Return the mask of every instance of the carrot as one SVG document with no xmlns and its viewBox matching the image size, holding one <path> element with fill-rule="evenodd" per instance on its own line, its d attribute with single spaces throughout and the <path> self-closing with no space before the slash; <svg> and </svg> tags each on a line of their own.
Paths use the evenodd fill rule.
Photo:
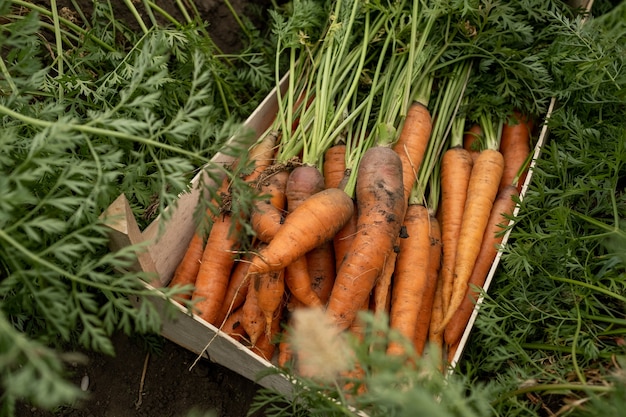
<svg viewBox="0 0 626 417">
<path fill-rule="evenodd" d="M 517 187 L 510 185 L 499 192 L 497 199 L 494 203 L 484 236 L 481 243 L 480 250 L 469 281 L 469 288 L 460 306 L 446 327 L 444 334 L 446 344 L 455 345 L 459 341 L 473 311 L 479 295 L 477 288 L 482 288 L 498 251 L 498 247 L 501 243 L 503 238 L 502 233 L 504 229 L 509 223 L 509 218 L 513 213 L 516 203 L 515 197 L 519 195 Z"/>
<path fill-rule="evenodd" d="M 439 224 L 435 216 L 430 215 L 429 241 L 430 240 L 429 256 L 426 287 L 424 291 L 426 295 L 423 300 L 418 315 L 415 335 L 413 339 L 416 351 L 420 356 L 423 354 L 428 337 L 436 290 L 439 283 L 439 274 L 442 249 L 441 232 Z"/>
<path fill-rule="evenodd" d="M 208 322 L 216 325 L 235 260 L 235 251 L 238 246 L 238 237 L 236 231 L 232 231 L 232 218 L 230 214 L 226 213 L 214 219 L 203 254 L 202 260 L 196 281 L 196 288 L 192 295 L 192 300 L 199 300 L 196 304 L 199 316 Z"/>
<path fill-rule="evenodd" d="M 404 222 L 407 236 L 400 240 L 400 248 L 395 267 L 391 304 L 390 319 L 390 328 L 396 330 L 407 340 L 413 341 L 415 337 L 418 318 L 423 303 L 432 297 L 426 293 L 429 289 L 428 276 L 430 241 L 429 213 L 425 206 L 411 203 L 408 207 Z M 386 351 L 390 354 L 405 354 L 402 343 L 391 341 Z"/>
<path fill-rule="evenodd" d="M 443 355 L 444 340 L 444 333 L 436 331 L 441 325 L 444 316 L 443 303 L 443 281 L 441 275 L 441 268 L 440 270 L 439 279 L 437 280 L 433 304 L 431 312 L 430 322 L 428 332 L 428 344 L 431 350 L 436 351 L 438 354 Z M 419 343 L 416 339 L 415 344 Z M 441 358 L 443 361 L 443 356 Z"/>
<path fill-rule="evenodd" d="M 293 362 L 294 358 L 293 351 L 289 342 L 289 330 L 291 326 L 287 326 L 282 330 L 278 346 L 278 354 L 277 363 L 279 367 L 284 368 L 288 366 Z"/>
<path fill-rule="evenodd" d="M 246 339 L 247 335 L 243 327 L 241 322 L 243 314 L 243 310 L 240 308 L 233 311 L 226 319 L 221 329 L 224 332 L 238 341 L 243 343 Z"/>
<path fill-rule="evenodd" d="M 289 213 L 298 209 L 308 198 L 324 189 L 324 179 L 320 171 L 315 167 L 306 165 L 295 168 L 289 176 L 287 183 L 285 192 L 287 197 L 287 206 Z M 317 294 L 313 291 L 312 282 L 309 272 L 307 259 L 304 255 L 289 264 L 286 268 L 286 284 L 292 295 L 305 305 L 310 306 L 321 306 L 322 304 Z"/>
<path fill-rule="evenodd" d="M 244 176 L 247 182 L 251 182 L 257 179 L 263 171 L 273 163 L 276 143 L 278 139 L 278 133 L 274 131 L 269 132 L 259 141 L 252 147 L 249 154 L 249 158 L 254 164 L 252 172 Z"/>
<path fill-rule="evenodd" d="M 345 257 L 348 252 L 353 240 L 356 235 L 358 215 L 358 208 L 356 202 L 353 202 L 353 214 L 348 221 L 336 234 L 333 239 L 333 247 L 335 255 L 335 260 L 336 270 L 338 271 Z"/>
<path fill-rule="evenodd" d="M 253 209 L 251 213 L 250 222 L 251 226 L 259 240 L 266 243 L 271 240 L 284 221 L 286 202 L 285 190 L 289 172 L 283 170 L 272 174 L 265 180 L 263 180 L 259 191 L 260 195 L 267 195 L 268 199 L 262 199 L 255 201 Z"/>
<path fill-rule="evenodd" d="M 222 304 L 220 312 L 216 321 L 217 323 L 221 323 L 230 313 L 242 305 L 246 298 L 248 287 L 248 278 L 247 273 L 250 263 L 245 259 L 236 261 L 236 262 L 233 268 Z"/>
<path fill-rule="evenodd" d="M 371 299 L 371 309 L 377 314 L 383 314 L 381 313 L 389 314 L 390 310 L 391 300 L 392 276 L 394 275 L 396 262 L 399 249 L 399 238 L 394 245 L 394 250 L 389 254 L 379 278 L 377 280 L 373 290 L 373 296 Z"/>
<path fill-rule="evenodd" d="M 504 124 L 502 131 L 502 136 L 500 144 L 500 151 L 504 158 L 504 170 L 500 184 L 499 190 L 502 190 L 509 185 L 516 185 L 520 191 L 527 174 L 527 168 L 525 168 L 530 152 L 530 126 L 528 117 L 515 112 L 513 117 Z"/>
<path fill-rule="evenodd" d="M 303 256 L 312 249 L 331 239 L 348 221 L 354 210 L 352 199 L 343 191 L 335 188 L 330 188 L 322 191 L 311 196 L 296 209 L 287 216 L 283 225 L 278 231 L 272 241 L 253 258 L 249 271 L 250 274 L 257 274 L 282 269 L 299 257 Z"/>
<path fill-rule="evenodd" d="M 492 132 L 488 133 L 487 128 L 491 129 L 491 121 L 486 123 L 481 123 L 485 132 L 486 143 L 488 147 L 482 151 L 472 169 L 468 186 L 466 203 L 458 239 L 454 270 L 454 283 L 449 305 L 442 322 L 437 331 L 442 331 L 453 316 L 465 297 L 469 279 L 478 255 L 492 207 L 497 194 L 504 167 L 503 155 L 497 150 L 499 145 L 499 136 Z M 442 176 L 442 189 L 445 181 Z"/>
<path fill-rule="evenodd" d="M 343 180 L 346 169 L 345 155 L 346 153 L 346 145 L 338 144 L 331 147 L 325 152 L 323 166 L 323 173 L 325 188 L 338 188 L 342 180 Z"/>
<path fill-rule="evenodd" d="M 276 315 L 283 302 L 283 297 L 285 293 L 285 288 L 284 269 L 253 276 L 254 289 L 257 294 L 257 303 L 264 315 L 266 325 L 265 329 L 267 335 L 270 333 L 272 323 Z"/>
<path fill-rule="evenodd" d="M 398 139 L 392 149 L 399 155 L 402 165 L 402 172 L 405 201 L 408 201 L 412 188 L 416 181 L 418 172 L 423 161 L 432 130 L 432 121 L 430 113 L 426 106 L 419 101 L 414 101 L 410 106 Z M 391 280 L 396 263 L 397 251 L 393 251 L 390 256 L 374 290 L 374 306 L 375 312 L 389 311 Z M 396 249 L 400 243 L 396 242 Z"/>
<path fill-rule="evenodd" d="M 443 310 L 447 311 L 449 307 L 454 278 L 453 276 L 460 229 L 466 202 L 467 190 L 472 169 L 472 161 L 470 153 L 458 144 L 447 150 L 442 157 L 440 174 L 441 178 L 441 204 L 440 202 L 442 241 L 443 248 L 441 272 Z"/>
<path fill-rule="evenodd" d="M 311 278 L 309 274 L 307 258 L 306 256 L 301 256 L 286 266 L 286 275 L 285 279 L 286 285 L 292 295 L 305 306 L 321 306 L 322 303 L 319 297 L 313 290 Z"/>
<path fill-rule="evenodd" d="M 247 293 L 246 298 L 241 308 L 242 310 L 241 324 L 248 335 L 251 346 L 254 346 L 259 338 L 261 338 L 265 332 L 266 323 L 265 316 L 258 303 L 258 296 L 257 292 L 254 288 L 253 280 L 250 280 L 248 284 L 249 287 Z"/>
<path fill-rule="evenodd" d="M 402 164 L 399 156 L 392 149 L 382 146 L 376 146 L 365 151 L 359 163 L 356 180 L 356 197 L 359 215 L 357 225 L 357 233 L 347 254 L 338 271 L 327 308 L 327 314 L 340 329 L 347 329 L 353 322 L 359 308 L 368 297 L 390 254 L 398 237 L 407 203 L 404 197 L 404 190 L 402 180 Z"/>
<path fill-rule="evenodd" d="M 307 199 L 311 196 L 325 189 L 323 174 L 315 167 L 307 165 L 303 165 L 293 169 L 288 178 L 285 190 L 287 201 L 287 207 L 289 214 L 295 210 Z"/>
<path fill-rule="evenodd" d="M 402 162 L 402 174 L 405 200 L 408 200 L 410 194 L 417 177 L 418 172 L 422 162 L 432 130 L 432 120 L 428 108 L 419 101 L 415 101 L 409 108 L 404 123 L 397 141 L 393 146 L 393 150 L 399 155 Z"/>
<path fill-rule="evenodd" d="M 194 285 L 200 268 L 204 246 L 204 241 L 201 235 L 197 231 L 193 236 L 189 244 L 181 261 L 176 269 L 173 277 L 169 284 L 169 287 L 183 286 L 188 285 Z M 180 298 L 190 300 L 192 292 L 179 295 Z"/>
<path fill-rule="evenodd" d="M 205 247 L 205 240 L 206 234 L 203 229 L 205 224 L 198 225 L 181 261 L 175 271 L 174 276 L 169 285 L 171 287 L 176 286 L 180 286 L 188 284 L 195 284 L 200 268 Z M 216 192 L 217 195 L 223 195 L 228 191 L 229 183 L 228 178 L 225 178 L 220 185 Z M 210 218 L 211 222 L 215 222 L 216 217 L 212 214 L 212 210 L 219 210 L 219 205 L 217 201 L 213 199 L 211 208 L 207 210 L 207 214 Z M 192 299 L 193 293 L 181 297 L 184 299 Z"/>
<path fill-rule="evenodd" d="M 475 123 L 464 133 L 463 138 L 463 148 L 467 150 L 470 154 L 474 163 L 480 152 L 483 140 L 482 135 L 482 129 L 479 123 Z"/>
<path fill-rule="evenodd" d="M 264 332 L 256 342 L 256 343 L 252 345 L 250 349 L 255 353 L 267 361 L 271 361 L 274 355 L 277 345 L 275 340 L 280 331 L 280 324 L 282 313 L 282 309 L 279 309 L 276 313 L 275 317 L 272 321 L 268 332 Z"/>
<path fill-rule="evenodd" d="M 314 292 L 319 298 L 324 305 L 327 302 L 333 287 L 336 271 L 336 264 L 332 242 L 327 242 L 310 251 L 305 255 L 307 260 L 308 270 L 311 282 L 311 286 Z"/>
</svg>

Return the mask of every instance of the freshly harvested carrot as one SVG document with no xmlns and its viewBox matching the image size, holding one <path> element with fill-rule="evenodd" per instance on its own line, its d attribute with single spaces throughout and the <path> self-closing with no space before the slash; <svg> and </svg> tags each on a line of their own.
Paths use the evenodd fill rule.
<svg viewBox="0 0 626 417">
<path fill-rule="evenodd" d="M 277 270 L 284 269 L 287 265 L 316 247 L 331 239 L 348 221 L 353 213 L 354 207 L 352 199 L 342 190 L 335 188 L 330 188 L 313 195 L 287 216 L 283 225 L 278 231 L 272 241 L 253 258 L 249 271 L 250 274 L 257 274 Z"/>
<path fill-rule="evenodd" d="M 348 221 L 336 234 L 333 238 L 333 246 L 335 257 L 335 269 L 338 271 L 345 257 L 348 252 L 353 240 L 356 235 L 358 215 L 358 208 L 356 202 L 354 202 L 353 214 Z"/>
<path fill-rule="evenodd" d="M 259 191 L 260 195 L 267 195 L 268 199 L 262 199 L 255 201 L 253 209 L 251 213 L 250 222 L 252 228 L 255 232 L 258 239 L 266 243 L 271 240 L 284 221 L 286 204 L 285 188 L 289 175 L 288 171 L 283 170 L 271 174 L 268 178 L 263 180 Z"/>
<path fill-rule="evenodd" d="M 197 226 L 196 230 L 187 248 L 182 260 L 175 271 L 174 276 L 169 285 L 171 287 L 178 285 L 195 284 L 200 268 L 205 247 L 205 240 L 206 234 L 203 230 L 203 224 Z M 229 183 L 228 178 L 225 178 L 217 189 L 216 194 L 222 196 L 228 191 Z M 211 200 L 212 208 L 207 210 L 207 215 L 213 223 L 216 219 L 211 210 L 217 210 L 220 204 L 215 200 Z M 193 292 L 187 296 L 181 297 L 184 299 L 191 299 Z"/>
<path fill-rule="evenodd" d="M 345 159 L 346 155 L 346 145 L 338 144 L 331 147 L 325 152 L 323 166 L 323 173 L 325 188 L 338 188 L 345 175 L 346 167 L 346 163 Z"/>
<path fill-rule="evenodd" d="M 230 313 L 242 305 L 246 297 L 248 289 L 248 277 L 247 273 L 250 264 L 246 258 L 236 261 L 236 262 L 233 268 L 222 304 L 219 316 L 216 321 L 217 323 L 221 323 Z"/>
<path fill-rule="evenodd" d="M 241 322 L 243 315 L 243 311 L 240 307 L 231 313 L 226 319 L 224 323 L 221 327 L 221 330 L 238 341 L 243 343 L 246 339 L 247 335 L 245 331 Z"/>
<path fill-rule="evenodd" d="M 488 120 L 487 123 L 481 123 L 485 132 L 487 148 L 482 151 L 472 169 L 467 194 L 466 203 L 458 239 L 454 270 L 454 283 L 448 308 L 445 312 L 444 318 L 437 331 L 442 331 L 453 316 L 465 297 L 469 280 L 477 258 L 493 204 L 497 194 L 504 167 L 503 155 L 498 151 L 499 143 L 499 136 L 495 133 L 487 133 L 487 126 L 492 124 Z M 442 188 L 445 181 L 442 177 Z"/>
<path fill-rule="evenodd" d="M 264 315 L 266 325 L 265 330 L 266 334 L 270 334 L 271 326 L 277 312 L 282 305 L 285 292 L 285 287 L 284 270 L 277 270 L 268 272 L 264 274 L 258 274 L 253 277 L 254 289 L 257 294 L 257 303 Z"/>
<path fill-rule="evenodd" d="M 196 304 L 199 316 L 211 324 L 218 325 L 217 321 L 222 305 L 235 260 L 236 252 L 239 242 L 236 229 L 232 227 L 232 217 L 228 212 L 214 219 L 203 254 L 202 260 L 196 281 L 196 288 L 192 295 L 192 300 L 199 300 Z"/>
<path fill-rule="evenodd" d="M 290 292 L 290 294 L 303 304 L 303 305 L 321 307 L 322 303 L 319 297 L 313 290 L 311 277 L 309 274 L 307 258 L 306 255 L 298 258 L 286 266 L 285 283 Z"/>
<path fill-rule="evenodd" d="M 441 269 L 440 271 L 440 275 L 438 280 L 437 280 L 433 304 L 431 312 L 430 323 L 428 331 L 428 339 L 427 343 L 429 347 L 440 355 L 443 355 L 444 341 L 444 332 L 437 332 L 436 330 L 440 328 L 444 317 L 443 302 L 443 281 L 441 275 Z M 416 339 L 415 344 L 419 343 Z M 441 356 L 441 360 L 443 360 L 443 356 Z"/>
<path fill-rule="evenodd" d="M 404 190 L 402 180 L 402 164 L 399 156 L 392 149 L 382 146 L 376 146 L 365 151 L 359 163 L 356 180 L 356 198 L 359 213 L 357 225 L 357 233 L 347 254 L 339 269 L 327 307 L 327 314 L 340 329 L 347 329 L 352 323 L 359 309 L 368 297 L 385 265 L 385 261 L 393 250 L 400 231 L 407 203 L 404 197 Z"/>
<path fill-rule="evenodd" d="M 258 303 L 258 294 L 253 287 L 254 285 L 253 280 L 250 280 L 246 298 L 241 308 L 242 310 L 241 324 L 248 336 L 251 346 L 254 346 L 259 339 L 264 335 L 266 324 L 265 316 Z"/>
<path fill-rule="evenodd" d="M 404 222 L 407 237 L 400 239 L 400 251 L 396 260 L 390 312 L 389 316 L 390 322 L 390 328 L 396 330 L 407 340 L 413 341 L 416 333 L 417 323 L 424 303 L 433 296 L 427 293 L 433 285 L 429 285 L 429 277 L 428 273 L 431 241 L 430 236 L 430 220 L 428 210 L 424 205 L 410 204 L 407 209 Z M 395 341 L 391 341 L 387 349 L 388 354 L 401 355 L 406 353 L 404 345 Z"/>
<path fill-rule="evenodd" d="M 200 268 L 204 246 L 204 241 L 201 235 L 195 232 L 189 244 L 181 261 L 176 269 L 173 277 L 169 284 L 169 287 L 183 286 L 188 285 L 194 285 Z M 191 299 L 191 292 L 187 294 L 181 294 L 178 296 L 182 299 Z"/>
<path fill-rule="evenodd" d="M 444 311 L 448 311 L 454 280 L 454 268 L 460 230 L 466 202 L 467 190 L 472 169 L 472 160 L 469 152 L 457 145 L 444 152 L 441 164 L 441 201 L 440 205 L 441 219 L 442 243 L 443 247 L 441 272 L 443 305 Z"/>
<path fill-rule="evenodd" d="M 311 250 L 305 255 L 307 262 L 309 274 L 313 291 L 325 306 L 332 290 L 336 273 L 336 265 L 332 241 L 329 241 Z"/>
<path fill-rule="evenodd" d="M 371 299 L 371 308 L 375 314 L 390 314 L 391 298 L 392 278 L 395 271 L 395 267 L 399 250 L 399 238 L 394 245 L 394 250 L 389 254 L 379 278 L 377 280 L 373 290 L 373 296 Z"/>
<path fill-rule="evenodd" d="M 268 332 L 264 332 L 256 342 L 256 343 L 252 345 L 250 349 L 255 353 L 267 361 L 271 361 L 274 355 L 277 345 L 276 338 L 280 331 L 280 323 L 282 315 L 282 309 L 278 310 L 276 316 L 270 325 L 270 328 Z"/>
<path fill-rule="evenodd" d="M 293 362 L 294 358 L 293 351 L 289 342 L 289 330 L 291 326 L 289 325 L 282 330 L 278 344 L 278 352 L 277 363 L 279 367 L 284 368 L 288 366 Z"/>
<path fill-rule="evenodd" d="M 460 339 L 466 327 L 480 293 L 476 288 L 482 288 L 497 253 L 503 238 L 502 231 L 508 226 L 510 217 L 513 213 L 516 203 L 515 197 L 519 195 L 517 187 L 510 185 L 499 192 L 497 199 L 494 203 L 484 236 L 481 244 L 479 253 L 470 278 L 467 293 L 458 309 L 446 327 L 444 333 L 445 342 L 449 345 L 455 345 Z"/>
<path fill-rule="evenodd" d="M 253 171 L 245 176 L 245 181 L 250 182 L 256 180 L 263 171 L 273 163 L 276 145 L 278 138 L 278 133 L 275 131 L 270 131 L 263 138 L 252 147 L 249 154 L 249 159 L 254 163 Z"/>
<path fill-rule="evenodd" d="M 298 209 L 308 198 L 324 189 L 324 179 L 321 172 L 317 168 L 312 166 L 304 165 L 294 169 L 289 176 L 287 183 L 285 192 L 287 197 L 287 208 L 290 213 Z M 310 306 L 321 306 L 322 303 L 318 296 L 313 290 L 311 277 L 309 273 L 307 258 L 303 255 L 286 266 L 286 285 L 293 296 L 305 305 Z"/>
<path fill-rule="evenodd" d="M 400 156 L 402 163 L 402 172 L 405 200 L 408 200 L 410 194 L 414 184 L 425 153 L 432 130 L 432 122 L 431 115 L 427 107 L 418 101 L 414 101 L 409 108 L 402 128 L 398 139 L 392 149 Z"/>
<path fill-rule="evenodd" d="M 287 209 L 290 214 L 295 210 L 305 201 L 311 196 L 325 189 L 323 174 L 315 167 L 307 165 L 303 165 L 293 169 L 289 175 L 285 190 L 287 201 Z"/>
<path fill-rule="evenodd" d="M 530 125 L 529 118 L 516 111 L 512 118 L 505 123 L 502 130 L 502 135 L 500 145 L 500 151 L 504 158 L 504 170 L 500 184 L 499 190 L 502 191 L 505 187 L 514 184 L 520 191 L 528 171 L 525 166 L 530 154 Z"/>
<path fill-rule="evenodd" d="M 480 153 L 481 148 L 483 139 L 482 138 L 482 129 L 479 123 L 475 123 L 463 134 L 463 148 L 469 152 L 474 162 Z"/>
<path fill-rule="evenodd" d="M 435 297 L 436 290 L 439 283 L 439 275 L 442 250 L 441 232 L 439 223 L 434 215 L 429 215 L 429 238 L 430 242 L 428 267 L 427 274 L 427 281 L 425 291 L 425 296 L 422 302 L 418 315 L 415 333 L 413 340 L 417 354 L 421 356 L 423 354 L 428 338 Z"/>
</svg>

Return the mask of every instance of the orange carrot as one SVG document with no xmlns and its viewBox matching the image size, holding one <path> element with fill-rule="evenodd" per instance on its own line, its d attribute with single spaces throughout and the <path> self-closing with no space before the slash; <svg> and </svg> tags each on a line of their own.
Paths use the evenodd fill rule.
<svg viewBox="0 0 626 417">
<path fill-rule="evenodd" d="M 520 191 L 527 174 L 527 169 L 524 168 L 530 154 L 530 128 L 528 116 L 523 116 L 519 112 L 515 112 L 514 116 L 503 125 L 500 147 L 500 151 L 504 158 L 504 170 L 500 184 L 499 191 L 510 185 L 516 185 Z"/>
<path fill-rule="evenodd" d="M 492 206 L 497 194 L 504 166 L 503 155 L 497 150 L 499 143 L 499 137 L 495 134 L 486 134 L 486 140 L 488 148 L 482 151 L 472 169 L 467 194 L 466 203 L 463 215 L 462 223 L 458 239 L 454 270 L 454 283 L 449 305 L 438 331 L 442 331 L 453 316 L 465 297 L 470 277 L 479 252 L 481 244 L 491 212 Z M 483 130 L 487 129 L 486 124 L 482 122 Z M 442 177 L 442 188 L 445 181 Z"/>
<path fill-rule="evenodd" d="M 474 163 L 480 152 L 481 148 L 483 139 L 482 138 L 482 129 L 479 123 L 475 123 L 470 127 L 468 131 L 464 133 L 463 140 L 463 148 L 467 150 L 470 154 Z"/>
<path fill-rule="evenodd" d="M 395 271 L 395 267 L 399 250 L 399 238 L 394 245 L 394 250 L 390 252 L 380 275 L 376 282 L 371 300 L 371 309 L 377 314 L 390 314 L 391 299 L 392 277 Z"/>
<path fill-rule="evenodd" d="M 466 201 L 467 190 L 472 167 L 472 160 L 468 151 L 459 146 L 454 146 L 444 153 L 441 164 L 441 201 L 440 205 L 441 219 L 442 243 L 443 247 L 441 272 L 442 288 L 442 298 L 444 312 L 448 310 L 454 281 L 453 275 L 459 235 Z"/>
<path fill-rule="evenodd" d="M 284 368 L 292 364 L 294 358 L 293 351 L 289 342 L 289 329 L 291 328 L 291 324 L 282 330 L 278 344 L 278 348 L 279 350 L 278 354 L 277 363 L 279 367 Z"/>
<path fill-rule="evenodd" d="M 169 284 L 170 287 L 190 285 L 194 285 L 200 268 L 204 246 L 204 241 L 201 235 L 197 231 L 193 236 L 183 257 L 183 258 L 176 269 L 173 277 Z M 180 298 L 189 300 L 193 291 L 188 293 L 179 295 Z"/>
<path fill-rule="evenodd" d="M 519 195 L 516 186 L 511 185 L 502 189 L 494 203 L 477 259 L 470 278 L 467 293 L 458 309 L 446 327 L 444 332 L 445 344 L 452 345 L 458 343 L 473 311 L 479 295 L 477 288 L 482 288 L 486 278 L 496 256 L 498 248 L 503 239 L 502 232 L 509 223 L 509 218 L 513 213 L 516 203 L 515 197 Z"/>
<path fill-rule="evenodd" d="M 298 209 L 308 198 L 324 189 L 324 179 L 321 172 L 317 168 L 306 165 L 295 168 L 289 176 L 286 187 L 287 205 L 289 213 Z M 313 291 L 311 276 L 309 274 L 307 258 L 303 255 L 289 264 L 286 268 L 286 284 L 292 295 L 306 306 L 322 306 L 319 296 Z"/>
<path fill-rule="evenodd" d="M 313 290 L 311 278 L 308 271 L 308 265 L 306 256 L 301 256 L 286 266 L 286 274 L 285 281 L 286 285 L 289 290 L 291 295 L 306 306 L 321 306 L 322 303 L 319 297 Z"/>
<path fill-rule="evenodd" d="M 436 291 L 439 281 L 439 276 L 442 247 L 440 226 L 435 216 L 430 215 L 429 240 L 430 240 L 428 268 L 427 273 L 427 282 L 425 292 L 426 296 L 422 302 L 420 310 L 418 313 L 415 335 L 413 339 L 417 354 L 421 356 L 423 354 L 428 337 Z"/>
<path fill-rule="evenodd" d="M 246 298 L 241 308 L 242 310 L 241 324 L 248 335 L 251 346 L 254 346 L 259 339 L 265 334 L 266 321 L 265 316 L 258 303 L 258 296 L 257 292 L 254 288 L 253 280 L 250 280 Z"/>
<path fill-rule="evenodd" d="M 400 249 L 395 266 L 390 315 L 390 328 L 396 330 L 407 340 L 414 341 L 418 319 L 424 302 L 432 296 L 426 293 L 429 289 L 428 275 L 430 243 L 430 235 L 429 214 L 427 209 L 424 205 L 410 204 L 407 210 L 404 221 L 407 237 L 400 239 Z M 386 351 L 390 354 L 406 354 L 404 347 L 400 342 L 391 341 Z"/>
<path fill-rule="evenodd" d="M 327 242 L 310 251 L 305 255 L 307 260 L 308 270 L 311 282 L 311 286 L 314 292 L 319 298 L 324 305 L 327 302 L 333 287 L 336 271 L 334 252 L 332 242 Z"/>
<path fill-rule="evenodd" d="M 402 162 L 402 174 L 404 190 L 404 197 L 407 201 L 414 184 L 426 150 L 432 129 L 432 120 L 428 108 L 416 100 L 409 108 L 402 128 L 398 139 L 392 149 L 399 155 Z"/>
<path fill-rule="evenodd" d="M 248 286 L 248 278 L 247 273 L 250 264 L 246 258 L 235 262 L 222 304 L 220 312 L 216 321 L 217 323 L 221 323 L 230 313 L 242 305 L 246 297 Z"/>
<path fill-rule="evenodd" d="M 270 325 L 269 332 L 264 332 L 256 342 L 250 349 L 255 353 L 267 361 L 271 361 L 274 355 L 277 345 L 276 338 L 280 331 L 280 324 L 282 313 L 282 309 L 279 309 L 276 313 L 275 317 Z"/>
<path fill-rule="evenodd" d="M 313 195 L 287 216 L 283 225 L 278 231 L 272 241 L 253 258 L 249 271 L 251 275 L 275 270 L 284 269 L 287 265 L 316 247 L 331 239 L 348 221 L 353 212 L 353 200 L 343 191 L 336 188 L 330 188 Z"/>
<path fill-rule="evenodd" d="M 251 227 L 255 232 L 258 239 L 266 243 L 271 240 L 284 221 L 286 202 L 285 190 L 289 172 L 284 170 L 271 174 L 268 179 L 263 180 L 259 190 L 260 195 L 267 195 L 268 199 L 262 199 L 255 201 L 250 220 Z"/>
<path fill-rule="evenodd" d="M 444 316 L 443 303 L 443 281 L 441 275 L 442 272 L 440 268 L 439 278 L 436 283 L 435 295 L 431 312 L 430 322 L 428 332 L 428 345 L 432 350 L 437 352 L 439 355 L 443 355 L 443 349 L 444 345 L 443 340 L 444 339 L 443 332 L 437 332 L 436 330 L 440 328 Z M 416 345 L 419 343 L 416 339 Z M 443 360 L 443 356 L 441 356 L 441 360 Z"/>
<path fill-rule="evenodd" d="M 338 188 L 342 180 L 343 180 L 346 169 L 345 152 L 346 154 L 346 145 L 340 144 L 331 147 L 325 152 L 323 166 L 323 173 L 325 188 Z"/>
<path fill-rule="evenodd" d="M 219 315 L 235 260 L 235 253 L 238 246 L 238 238 L 236 230 L 232 232 L 232 218 L 230 214 L 224 214 L 215 218 L 205 247 L 199 272 L 196 281 L 196 288 L 192 295 L 192 300 L 199 300 L 196 304 L 199 316 L 208 322 L 217 325 L 217 319 Z"/>
<path fill-rule="evenodd" d="M 246 339 L 247 335 L 243 327 L 241 322 L 243 314 L 243 310 L 240 308 L 233 311 L 227 318 L 221 328 L 221 330 L 238 341 L 243 343 Z"/>
<path fill-rule="evenodd" d="M 400 230 L 407 203 L 402 182 L 402 164 L 400 158 L 392 149 L 382 146 L 376 146 L 365 151 L 359 163 L 356 180 L 356 198 L 359 213 L 357 225 L 357 233 L 347 254 L 338 271 L 327 308 L 327 314 L 340 329 L 347 329 L 353 321 L 359 309 L 368 297 L 385 265 L 386 260 L 393 249 Z"/>
<path fill-rule="evenodd" d="M 336 234 L 333 238 L 333 247 L 335 255 L 335 269 L 338 271 L 345 257 L 348 252 L 353 240 L 356 235 L 358 215 L 358 208 L 356 202 L 354 202 L 353 214 L 348 221 Z"/>
<path fill-rule="evenodd" d="M 282 305 L 285 292 L 284 270 L 279 270 L 253 276 L 253 287 L 257 294 L 257 303 L 264 315 L 266 325 L 265 329 L 266 335 L 270 333 L 272 324 L 277 312 Z"/>
</svg>

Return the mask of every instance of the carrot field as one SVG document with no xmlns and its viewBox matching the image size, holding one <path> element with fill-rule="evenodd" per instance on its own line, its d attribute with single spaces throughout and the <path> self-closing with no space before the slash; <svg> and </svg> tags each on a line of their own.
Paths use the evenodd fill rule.
<svg viewBox="0 0 626 417">
<path fill-rule="evenodd" d="M 127 415 L 150 415 L 159 405 L 140 406 L 161 350 L 185 359 L 168 361 L 195 379 L 205 369 L 220 375 L 214 392 L 166 415 L 333 416 L 366 414 L 370 416 L 618 416 L 626 403 L 626 57 L 626 2 L 620 1 L 571 2 L 528 0 L 505 1 L 355 0 L 108 2 L 5 0 L 0 6 L 0 212 L 0 415 L 66 416 L 109 415 L 105 404 L 94 415 L 88 378 L 77 384 L 76 362 L 95 355 L 123 360 L 125 351 L 115 352 L 121 334 L 147 346 L 137 402 L 131 405 Z M 151 241 L 111 250 L 107 209 L 123 193 L 141 230 L 158 218 L 161 237 L 182 196 L 198 191 L 191 233 L 185 238 L 171 281 L 139 269 Z M 230 336 L 253 357 L 274 364 L 249 381 L 189 352 L 182 356 L 160 337 L 163 321 L 177 309 Z M 268 128 L 254 136 L 242 124 L 267 95 L 275 94 L 277 111 Z M 278 373 L 293 382 L 293 395 L 254 384 Z M 159 380 L 177 398 L 205 385 Z M 171 308 L 161 312 L 151 297 L 157 291 Z M 216 163 L 218 153 L 232 162 Z"/>
</svg>

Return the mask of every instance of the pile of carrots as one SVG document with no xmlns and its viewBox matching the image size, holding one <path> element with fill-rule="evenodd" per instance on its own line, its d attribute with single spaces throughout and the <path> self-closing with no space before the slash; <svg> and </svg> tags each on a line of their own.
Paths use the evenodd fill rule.
<svg viewBox="0 0 626 417">
<path fill-rule="evenodd" d="M 249 151 L 255 169 L 244 178 L 260 197 L 246 221 L 254 233 L 252 250 L 244 251 L 237 225 L 242 214 L 225 211 L 212 216 L 209 236 L 196 232 L 169 286 L 192 285 L 194 290 L 189 295 L 197 315 L 244 344 L 262 357 L 282 365 L 296 359 L 283 332 L 289 329 L 290 313 L 299 308 L 320 307 L 340 331 L 360 333 L 359 312 L 369 310 L 388 318 L 390 326 L 408 342 L 391 341 L 387 347 L 388 355 L 404 354 L 408 345 L 420 356 L 428 344 L 439 347 L 443 363 L 454 354 L 511 218 L 529 165 L 532 124 L 528 116 L 516 112 L 495 123 L 486 112 L 474 120 L 469 120 L 464 90 L 471 72 L 471 61 L 458 59 L 450 71 L 435 73 L 434 64 L 441 56 L 427 56 L 435 12 L 420 18 L 417 2 L 412 2 L 411 44 L 393 49 L 394 32 L 381 41 L 381 30 L 407 21 L 399 14 L 366 12 L 363 41 L 351 45 L 330 36 L 324 48 L 306 54 L 317 58 L 290 62 L 290 90 L 279 98 L 280 109 L 274 124 Z M 379 57 L 371 62 L 370 81 L 364 89 L 361 76 L 370 56 Z M 375 102 L 387 111 L 372 112 Z M 229 191 L 225 180 L 221 191 L 226 195 Z M 353 14 L 362 12 L 355 1 Z M 335 16 L 353 16 L 337 12 Z"/>
</svg>

